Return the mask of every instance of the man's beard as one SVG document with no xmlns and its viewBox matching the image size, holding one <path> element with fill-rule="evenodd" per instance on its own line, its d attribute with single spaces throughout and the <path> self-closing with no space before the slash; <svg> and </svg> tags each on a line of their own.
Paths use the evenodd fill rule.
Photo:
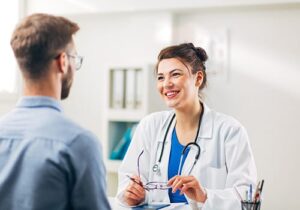
<svg viewBox="0 0 300 210">
<path fill-rule="evenodd" d="M 72 70 L 70 65 L 69 65 L 67 74 L 66 75 L 62 80 L 61 98 L 61 100 L 63 100 L 67 98 L 69 94 L 72 83 Z"/>
</svg>

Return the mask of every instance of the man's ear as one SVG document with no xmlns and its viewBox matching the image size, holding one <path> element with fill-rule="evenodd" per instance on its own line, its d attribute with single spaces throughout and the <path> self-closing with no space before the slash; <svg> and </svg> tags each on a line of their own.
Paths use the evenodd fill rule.
<svg viewBox="0 0 300 210">
<path fill-rule="evenodd" d="M 67 73 L 68 69 L 69 61 L 67 57 L 67 54 L 64 52 L 63 52 L 59 54 L 57 58 L 57 62 L 58 70 L 59 72 L 64 74 Z"/>
<path fill-rule="evenodd" d="M 197 71 L 196 75 L 195 76 L 195 84 L 198 88 L 199 87 L 202 85 L 203 81 L 203 72 L 201 71 Z"/>
</svg>

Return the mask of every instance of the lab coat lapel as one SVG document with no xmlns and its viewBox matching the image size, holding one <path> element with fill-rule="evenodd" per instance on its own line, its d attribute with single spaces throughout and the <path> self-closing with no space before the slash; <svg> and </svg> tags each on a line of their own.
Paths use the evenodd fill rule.
<svg viewBox="0 0 300 210">
<path fill-rule="evenodd" d="M 168 181 L 168 169 L 170 153 L 171 145 L 172 132 L 173 132 L 176 123 L 176 119 L 175 121 L 174 119 L 170 127 L 169 131 L 167 135 L 165 147 L 164 152 L 162 159 L 161 170 L 161 178 L 163 182 Z"/>
<path fill-rule="evenodd" d="M 153 181 L 167 182 L 168 180 L 168 173 L 169 161 L 171 146 L 172 131 L 173 131 L 176 121 L 174 118 L 167 135 L 164 149 L 160 166 L 161 175 L 160 177 L 157 173 L 153 172 Z M 159 135 L 159 139 L 157 142 L 157 148 L 156 155 L 155 160 L 156 158 L 156 163 L 158 163 L 159 157 L 161 153 L 164 137 L 166 132 L 172 116 L 173 116 L 174 112 L 171 112 L 169 119 L 165 122 L 167 122 L 162 128 Z"/>
<path fill-rule="evenodd" d="M 197 143 L 200 147 L 201 150 L 199 159 L 193 169 L 192 174 L 196 174 L 195 171 L 195 167 L 196 169 L 198 164 L 199 165 L 202 159 L 202 155 L 205 153 L 206 149 L 206 140 L 210 140 L 212 139 L 213 127 L 213 113 L 206 104 L 203 103 L 204 109 L 204 111 L 198 137 L 197 138 Z M 190 151 L 187 157 L 183 166 L 182 173 L 182 175 L 188 175 L 188 173 L 192 167 L 197 153 L 197 148 L 196 150 L 195 146 L 191 146 Z"/>
<path fill-rule="evenodd" d="M 161 174 L 160 176 L 156 173 L 152 171 L 152 167 L 151 169 L 152 175 L 153 175 L 151 181 L 163 182 L 167 182 L 168 180 L 168 169 L 169 159 L 171 144 L 171 137 L 175 124 L 175 120 L 173 120 L 167 135 L 165 145 L 161 162 L 160 167 Z M 149 198 L 148 202 L 150 203 L 163 202 L 168 203 L 170 202 L 168 194 L 168 190 L 156 190 L 154 191 L 150 191 L 149 196 Z M 159 139 L 156 146 L 158 148 L 156 152 L 155 162 L 158 163 L 159 157 L 161 152 L 163 141 L 164 136 L 172 116 L 173 116 L 174 112 L 171 112 L 171 113 L 170 117 L 162 127 L 161 131 L 159 131 L 159 136 L 158 134 Z"/>
</svg>

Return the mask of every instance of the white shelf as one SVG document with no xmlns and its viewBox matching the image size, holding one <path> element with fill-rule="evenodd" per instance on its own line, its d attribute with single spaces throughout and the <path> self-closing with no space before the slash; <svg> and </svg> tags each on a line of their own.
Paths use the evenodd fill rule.
<svg viewBox="0 0 300 210">
<path fill-rule="evenodd" d="M 112 172 L 117 173 L 118 171 L 119 166 L 120 166 L 122 161 L 120 160 L 113 160 L 107 159 L 106 162 L 106 168 L 108 172 Z"/>
<path fill-rule="evenodd" d="M 127 131 L 138 123 L 146 115 L 155 111 L 164 110 L 165 106 L 156 90 L 156 81 L 153 75 L 153 65 L 139 65 L 141 66 L 129 67 L 123 66 L 117 68 L 109 67 L 106 72 L 106 77 L 108 78 L 106 86 L 107 87 L 106 104 L 107 109 L 105 111 L 104 117 L 103 132 L 105 161 L 107 171 L 111 173 L 117 173 L 122 160 L 114 160 L 110 159 L 113 151 L 120 148 L 124 142 L 124 136 Z M 125 84 L 135 83 L 135 94 L 135 105 L 137 109 L 130 108 L 133 106 L 126 106 L 126 100 L 120 100 L 115 96 L 122 92 L 122 88 L 120 89 L 113 86 L 115 84 L 121 84 L 125 90 L 123 90 L 123 97 L 127 97 L 126 87 L 132 87 Z M 112 71 L 118 71 L 120 70 L 124 70 L 123 81 L 119 83 L 114 83 L 117 77 Z M 130 83 L 127 83 L 128 81 L 127 73 L 134 69 L 140 72 L 133 81 L 129 79 Z M 114 154 L 113 158 L 122 158 L 123 150 L 120 156 Z M 122 101 L 122 103 L 112 103 L 117 101 Z M 128 141 L 126 141 L 127 146 Z"/>
<path fill-rule="evenodd" d="M 145 115 L 145 113 L 143 110 L 125 109 L 109 109 L 107 115 L 108 120 L 111 121 L 116 121 L 133 122 L 137 122 L 141 120 Z"/>
</svg>

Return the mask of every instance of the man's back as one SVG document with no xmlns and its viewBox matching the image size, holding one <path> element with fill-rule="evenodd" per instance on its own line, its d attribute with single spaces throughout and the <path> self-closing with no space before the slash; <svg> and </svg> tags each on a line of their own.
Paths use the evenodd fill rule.
<svg viewBox="0 0 300 210">
<path fill-rule="evenodd" d="M 39 209 L 43 210 L 80 209 L 110 209 L 106 196 L 105 170 L 102 159 L 101 149 L 97 140 L 91 133 L 83 129 L 64 117 L 61 112 L 61 108 L 57 101 L 48 97 L 24 97 L 19 102 L 16 108 L 0 120 L 0 210 L 32 210 Z"/>
</svg>

